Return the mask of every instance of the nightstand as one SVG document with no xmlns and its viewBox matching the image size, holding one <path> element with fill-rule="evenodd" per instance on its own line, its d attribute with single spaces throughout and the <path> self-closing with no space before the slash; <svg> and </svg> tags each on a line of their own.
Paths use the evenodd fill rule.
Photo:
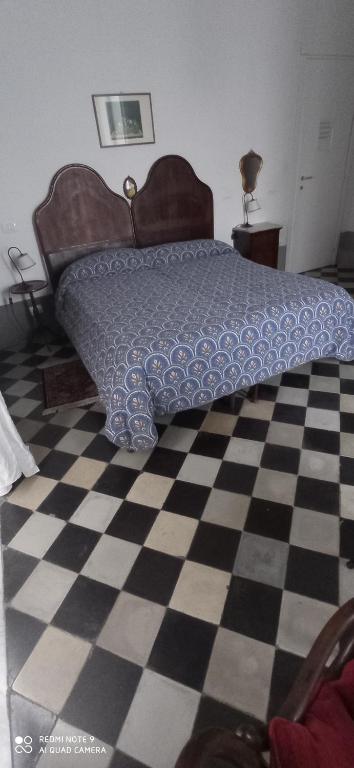
<svg viewBox="0 0 354 768">
<path fill-rule="evenodd" d="M 29 295 L 33 312 L 33 316 L 38 326 L 41 326 L 41 317 L 35 300 L 34 293 L 42 290 L 47 287 L 48 283 L 44 280 L 34 280 L 30 281 L 26 281 L 12 285 L 9 289 L 10 297 L 10 303 L 12 303 L 12 295 L 20 295 L 24 296 Z"/>
<path fill-rule="evenodd" d="M 275 268 L 277 268 L 278 260 L 279 233 L 282 226 L 267 222 L 264 222 L 247 227 L 239 226 L 232 229 L 232 237 L 234 248 L 238 250 L 242 256 L 256 263 Z"/>
</svg>

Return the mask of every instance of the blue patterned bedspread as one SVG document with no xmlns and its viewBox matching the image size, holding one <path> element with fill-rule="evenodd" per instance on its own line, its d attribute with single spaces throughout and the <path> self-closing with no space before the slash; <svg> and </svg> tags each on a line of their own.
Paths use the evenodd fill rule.
<svg viewBox="0 0 354 768">
<path fill-rule="evenodd" d="M 67 268 L 61 278 L 56 296 L 57 316 L 95 382 L 107 413 L 105 434 L 115 444 L 136 450 L 151 448 L 158 440 L 153 416 L 196 407 L 314 359 L 331 356 L 344 360 L 354 360 L 354 302 L 343 288 L 330 283 L 257 265 L 245 259 L 229 246 L 218 240 L 183 242 L 142 249 L 111 249 L 84 257 Z"/>
</svg>

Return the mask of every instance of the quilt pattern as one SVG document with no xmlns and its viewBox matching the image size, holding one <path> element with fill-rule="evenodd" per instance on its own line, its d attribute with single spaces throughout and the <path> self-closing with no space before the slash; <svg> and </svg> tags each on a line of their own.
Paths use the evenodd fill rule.
<svg viewBox="0 0 354 768">
<path fill-rule="evenodd" d="M 56 297 L 57 316 L 95 382 L 107 414 L 105 434 L 114 444 L 136 450 L 153 448 L 158 439 L 153 417 L 198 407 L 318 358 L 335 357 L 344 361 L 354 360 L 354 301 L 342 287 L 301 275 L 281 272 L 249 262 L 224 242 L 197 240 L 169 244 L 142 249 L 110 249 L 84 257 L 66 269 L 60 281 Z"/>
</svg>

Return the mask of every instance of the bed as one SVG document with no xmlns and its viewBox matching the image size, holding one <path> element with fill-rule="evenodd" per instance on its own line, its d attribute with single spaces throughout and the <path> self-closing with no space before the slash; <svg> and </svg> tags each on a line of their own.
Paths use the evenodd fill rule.
<svg viewBox="0 0 354 768">
<path fill-rule="evenodd" d="M 113 192 L 93 169 L 82 165 L 72 165 L 61 168 L 53 178 L 47 198 L 34 212 L 34 225 L 55 293 L 56 314 L 97 386 L 100 398 L 106 409 L 105 435 L 116 445 L 135 451 L 152 448 L 158 440 L 154 417 L 200 406 L 320 357 L 336 357 L 344 361 L 354 359 L 354 302 L 343 288 L 326 282 L 257 265 L 241 257 L 231 246 L 213 239 L 213 200 L 210 188 L 197 178 L 190 164 L 178 155 L 168 155 L 155 162 L 148 175 L 146 183 L 129 204 L 125 199 Z"/>
</svg>

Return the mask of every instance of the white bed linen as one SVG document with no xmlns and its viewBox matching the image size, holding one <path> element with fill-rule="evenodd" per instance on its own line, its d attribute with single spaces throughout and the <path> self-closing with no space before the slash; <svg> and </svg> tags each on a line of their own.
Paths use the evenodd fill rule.
<svg viewBox="0 0 354 768">
<path fill-rule="evenodd" d="M 0 392 L 0 496 L 3 496 L 9 492 L 13 483 L 23 474 L 27 477 L 31 476 L 39 471 L 39 470 L 29 449 L 23 442 L 11 418 L 4 400 Z"/>
</svg>

